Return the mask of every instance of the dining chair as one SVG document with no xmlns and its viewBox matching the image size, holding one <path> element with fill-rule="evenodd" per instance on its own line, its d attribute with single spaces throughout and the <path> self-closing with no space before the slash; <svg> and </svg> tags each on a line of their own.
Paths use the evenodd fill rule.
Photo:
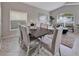
<svg viewBox="0 0 79 59">
<path fill-rule="evenodd" d="M 43 28 L 48 29 L 48 24 L 42 23 L 40 23 L 40 28 Z"/>
<path fill-rule="evenodd" d="M 59 28 L 56 28 L 54 29 L 54 33 L 53 33 L 53 39 L 50 38 L 45 38 L 41 40 L 41 43 L 42 43 L 42 48 L 44 48 L 43 51 L 46 53 L 46 51 L 49 51 L 50 55 L 48 54 L 50 56 L 50 55 L 61 55 L 61 53 L 60 53 L 60 43 L 61 43 L 61 36 L 62 36 L 62 27 Z M 47 50 L 45 51 L 45 50 Z"/>
<path fill-rule="evenodd" d="M 37 29 L 37 28 L 36 24 L 31 23 L 33 24 L 30 25 L 30 29 Z"/>
<path fill-rule="evenodd" d="M 43 28 L 48 30 L 48 24 L 44 23 L 40 23 L 40 29 Z M 43 39 L 45 37 L 43 36 L 40 38 L 38 39 Z"/>
<path fill-rule="evenodd" d="M 29 30 L 28 27 L 27 27 L 23 25 L 19 25 L 20 32 L 21 36 L 20 34 L 20 41 L 19 39 L 20 43 L 20 46 L 25 50 L 27 55 L 32 55 L 33 52 L 37 53 L 39 53 L 34 50 L 37 50 L 38 46 L 38 44 L 37 40 L 31 41 L 30 40 L 28 30 Z"/>
<path fill-rule="evenodd" d="M 51 27 L 47 24 L 41 23 L 40 26 L 40 28 L 44 28 L 48 30 L 53 30 L 53 28 L 48 28 Z M 53 36 L 52 35 L 54 34 L 48 34 L 43 37 L 47 37 L 52 38 Z"/>
<path fill-rule="evenodd" d="M 48 24 L 44 23 L 40 23 L 40 29 L 43 28 L 48 30 Z M 43 35 L 42 39 L 44 37 Z M 45 36 L 46 36 L 46 35 L 45 34 Z"/>
</svg>

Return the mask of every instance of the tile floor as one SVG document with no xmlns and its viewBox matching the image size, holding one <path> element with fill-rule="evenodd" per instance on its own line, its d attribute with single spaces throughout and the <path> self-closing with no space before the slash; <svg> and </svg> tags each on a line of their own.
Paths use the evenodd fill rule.
<svg viewBox="0 0 79 59">
<path fill-rule="evenodd" d="M 18 37 L 14 37 L 16 38 L 12 38 L 4 39 L 2 42 L 2 49 L 0 51 L 0 55 L 3 56 L 19 56 L 17 55 L 21 56 L 19 55 L 24 56 L 26 55 L 25 51 L 24 51 L 21 49 L 19 44 L 18 41 L 19 40 Z"/>
<path fill-rule="evenodd" d="M 13 37 L 5 39 L 2 40 L 2 49 L 0 51 L 0 56 L 26 56 L 26 52 L 20 48 L 20 46 L 18 42 L 19 39 L 18 36 L 17 37 Z M 70 37 L 74 38 L 78 38 L 79 34 L 78 32 L 78 34 L 72 33 L 68 33 L 68 34 L 63 36 L 62 39 L 64 41 L 61 41 L 65 43 L 66 44 L 70 44 L 68 45 L 72 47 L 74 45 L 72 45 L 74 41 L 72 38 L 72 40 L 68 38 Z M 72 42 L 71 44 L 69 43 Z M 67 37 L 65 37 L 66 35 Z M 67 35 L 68 35 L 69 36 L 67 36 Z M 44 55 L 44 54 L 43 53 L 43 55 Z"/>
</svg>

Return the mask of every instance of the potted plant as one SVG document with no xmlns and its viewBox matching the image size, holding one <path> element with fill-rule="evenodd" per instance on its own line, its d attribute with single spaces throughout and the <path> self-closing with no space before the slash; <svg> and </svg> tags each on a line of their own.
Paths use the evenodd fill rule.
<svg viewBox="0 0 79 59">
<path fill-rule="evenodd" d="M 51 16 L 50 15 L 50 19 L 49 23 L 50 21 L 50 27 L 52 25 L 53 21 L 55 18 Z"/>
</svg>

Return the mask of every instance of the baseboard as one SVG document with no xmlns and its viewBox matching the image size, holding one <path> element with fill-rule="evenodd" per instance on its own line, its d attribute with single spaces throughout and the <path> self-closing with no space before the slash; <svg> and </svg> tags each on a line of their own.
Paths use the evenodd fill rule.
<svg viewBox="0 0 79 59">
<path fill-rule="evenodd" d="M 10 38 L 19 37 L 18 35 L 9 35 L 7 36 L 3 36 L 2 39 L 6 39 Z"/>
</svg>

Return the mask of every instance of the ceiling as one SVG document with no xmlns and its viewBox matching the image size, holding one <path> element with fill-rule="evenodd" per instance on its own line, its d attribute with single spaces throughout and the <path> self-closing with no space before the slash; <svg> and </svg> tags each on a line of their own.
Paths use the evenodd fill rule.
<svg viewBox="0 0 79 59">
<path fill-rule="evenodd" d="M 64 2 L 25 2 L 26 4 L 31 5 L 35 7 L 37 7 L 43 9 L 47 11 L 52 11 L 64 5 L 66 3 Z"/>
<path fill-rule="evenodd" d="M 65 5 L 79 5 L 79 2 L 66 2 Z"/>
</svg>

